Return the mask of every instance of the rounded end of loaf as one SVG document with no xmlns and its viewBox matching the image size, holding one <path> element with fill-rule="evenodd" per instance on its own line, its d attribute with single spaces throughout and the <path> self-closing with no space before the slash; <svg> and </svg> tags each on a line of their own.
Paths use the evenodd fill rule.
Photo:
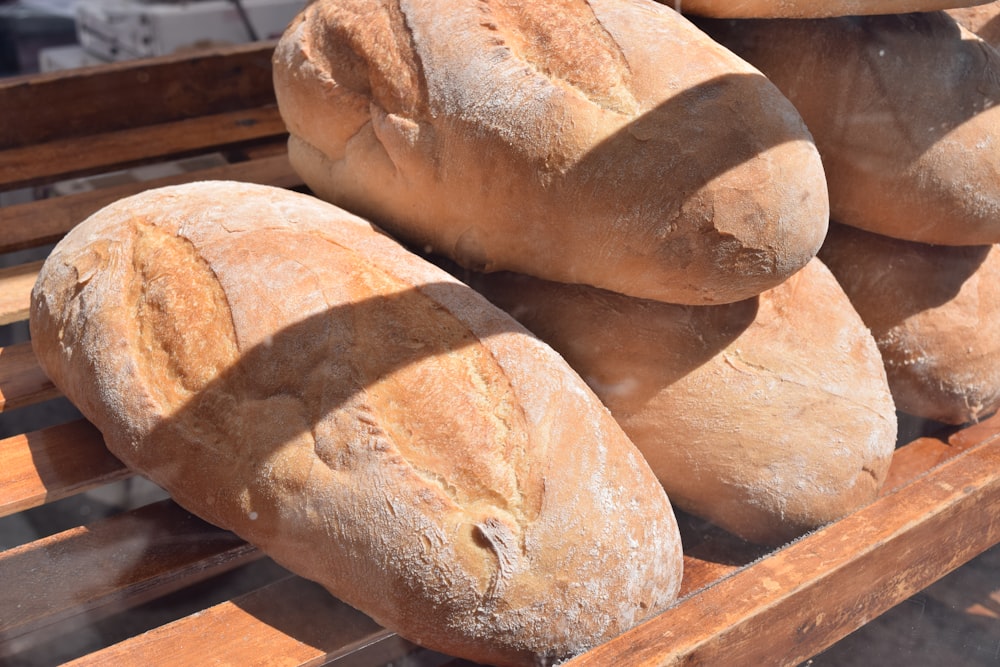
<svg viewBox="0 0 1000 667">
<path fill-rule="evenodd" d="M 1000 88 L 997 84 L 1000 55 L 980 38 L 960 26 L 945 11 L 874 16 L 852 16 L 820 20 L 700 21 L 697 25 L 762 71 L 795 106 L 811 132 L 822 157 L 828 183 L 831 217 L 840 223 L 892 237 L 942 245 L 980 245 L 1000 242 L 1000 156 L 995 139 L 1000 122 Z"/>
<path fill-rule="evenodd" d="M 794 108 L 765 77 L 666 7 L 599 2 L 517 8 L 511 3 L 491 3 L 487 18 L 467 8 L 396 7 L 367 23 L 341 6 L 314 2 L 283 36 L 275 55 L 275 85 L 279 106 L 290 132 L 289 151 L 294 167 L 318 196 L 365 216 L 413 247 L 436 252 L 476 271 L 510 270 L 561 282 L 587 284 L 643 298 L 690 304 L 725 303 L 753 296 L 780 283 L 812 258 L 825 236 L 829 207 L 823 167 L 811 136 Z M 539 38 L 558 33 L 573 51 L 534 49 Z"/>
<path fill-rule="evenodd" d="M 650 464 L 675 506 L 755 543 L 779 545 L 837 519 L 874 500 L 886 476 L 896 437 L 896 415 L 875 341 L 828 270 L 816 259 L 784 284 L 750 300 L 719 306 L 679 306 L 508 274 L 481 277 L 473 284 L 559 351 L 598 394 Z"/>
<path fill-rule="evenodd" d="M 500 665 L 532 665 L 563 659 L 614 637 L 673 602 L 679 589 L 682 564 L 680 539 L 669 501 L 645 461 L 595 396 L 559 356 L 472 290 L 410 253 L 366 222 L 312 197 L 265 186 L 210 181 L 151 191 L 111 204 L 69 233 L 48 259 L 35 290 L 33 342 L 48 374 L 101 430 L 110 449 L 132 468 L 159 483 L 186 509 L 238 534 L 293 571 L 318 583 L 406 638 L 452 655 Z"/>
<path fill-rule="evenodd" d="M 866 324 L 870 327 L 881 352 L 892 392 L 899 411 L 952 425 L 979 421 L 1000 407 L 1000 344 L 994 332 L 1000 324 L 1000 252 L 995 245 L 955 247 L 930 245 L 896 239 L 841 225 L 834 225 L 820 255 L 835 274 Z"/>
</svg>

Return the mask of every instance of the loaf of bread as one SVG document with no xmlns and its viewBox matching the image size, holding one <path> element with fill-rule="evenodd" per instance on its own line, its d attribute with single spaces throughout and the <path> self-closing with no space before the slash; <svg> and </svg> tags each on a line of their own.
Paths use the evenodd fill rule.
<svg viewBox="0 0 1000 667">
<path fill-rule="evenodd" d="M 995 48 L 1000 47 L 1000 1 L 995 0 L 982 4 L 974 6 L 950 9 L 947 12 L 955 21 L 981 38 L 987 43 Z"/>
<path fill-rule="evenodd" d="M 806 20 L 708 21 L 698 23 L 721 42 L 761 69 L 795 104 L 815 138 L 827 173 L 832 220 L 896 238 L 945 245 L 972 245 L 1000 243 L 1000 77 L 1000 55 L 942 11 L 922 14 Z"/>
<path fill-rule="evenodd" d="M 737 2 L 730 0 L 659 0 L 686 14 L 719 18 L 823 18 L 862 15 L 877 15 L 932 11 L 983 4 L 991 0 L 780 0 L 741 0 Z"/>
<path fill-rule="evenodd" d="M 898 410 L 915 416 L 951 424 L 961 424 L 985 418 L 1000 406 L 1000 250 L 995 246 L 946 247 L 907 242 L 834 224 L 821 254 L 877 340 L 886 367 L 889 384 Z"/>
<path fill-rule="evenodd" d="M 896 438 L 896 415 L 875 341 L 828 270 L 816 259 L 783 284 L 747 301 L 715 306 L 682 306 L 637 299 L 592 288 L 554 283 L 512 274 L 484 275 L 472 284 L 559 351 L 598 394 L 652 466 L 675 506 L 753 542 L 780 544 L 853 511 L 874 499 L 887 473 Z"/>
<path fill-rule="evenodd" d="M 829 209 L 822 166 L 811 137 L 793 107 L 761 74 L 707 37 L 673 10 L 653 2 L 628 0 L 497 1 L 425 0 L 410 3 L 319 0 L 310 4 L 282 36 L 274 58 L 274 82 L 281 113 L 290 132 L 291 162 L 315 194 L 366 217 L 415 248 L 426 248 L 480 271 L 512 270 L 553 280 L 593 285 L 636 296 L 681 303 L 719 303 L 748 298 L 782 281 L 814 256 L 825 234 Z"/>
<path fill-rule="evenodd" d="M 408 251 L 360 219 L 312 197 L 264 186 L 208 182 L 145 192 L 110 205 L 74 229 L 47 259 L 32 295 L 31 342 L 47 374 L 101 430 L 113 454 L 169 491 L 178 503 L 211 522 L 235 532 L 293 571 L 324 585 L 335 595 L 418 644 L 479 662 L 510 666 L 546 664 L 607 640 L 670 603 L 678 592 L 681 566 L 680 536 L 667 497 L 648 466 L 599 400 L 557 354 L 472 290 Z"/>
</svg>

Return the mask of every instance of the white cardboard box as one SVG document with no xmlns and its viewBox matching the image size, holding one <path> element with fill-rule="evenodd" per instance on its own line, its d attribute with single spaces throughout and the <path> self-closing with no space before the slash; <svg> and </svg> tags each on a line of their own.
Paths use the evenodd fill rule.
<svg viewBox="0 0 1000 667">
<path fill-rule="evenodd" d="M 193 0 L 170 2 L 144 2 L 137 0 L 80 0 L 76 6 L 76 19 L 79 42 L 88 52 L 99 58 L 110 61 L 170 54 L 185 49 L 214 44 L 232 44 L 279 37 L 292 19 L 306 6 L 308 0 L 242 0 L 247 22 L 243 18 L 235 3 L 228 0 Z"/>
<path fill-rule="evenodd" d="M 49 47 L 39 50 L 39 71 L 44 72 L 52 72 L 101 64 L 108 61 L 98 58 L 85 50 L 78 44 L 62 46 Z"/>
</svg>

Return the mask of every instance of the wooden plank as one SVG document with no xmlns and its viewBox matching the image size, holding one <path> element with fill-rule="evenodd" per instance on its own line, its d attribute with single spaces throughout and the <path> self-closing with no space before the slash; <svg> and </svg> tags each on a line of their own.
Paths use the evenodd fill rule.
<svg viewBox="0 0 1000 667">
<path fill-rule="evenodd" d="M 0 517 L 73 495 L 80 492 L 131 476 L 129 470 L 107 450 L 100 432 L 87 421 L 78 420 L 0 440 Z"/>
<path fill-rule="evenodd" d="M 38 74 L 0 79 L 0 106 L 5 121 L 0 124 L 0 149 L 42 144 L 65 138 L 104 133 L 270 104 L 274 103 L 271 62 L 275 41 L 226 46 L 154 58 L 128 61 L 45 74 Z"/>
<path fill-rule="evenodd" d="M 259 558 L 261 553 L 231 533 L 208 525 L 167 500 L 11 549 L 0 553 L 0 611 L 0 637 L 4 638 L 0 652 L 19 649 L 15 639 L 82 615 L 89 621 L 147 601 Z"/>
<path fill-rule="evenodd" d="M 962 429 L 952 429 L 934 437 L 920 437 L 896 450 L 882 492 L 884 496 L 931 471 L 937 466 L 970 448 L 1000 436 L 1000 414 L 995 414 L 982 422 Z"/>
<path fill-rule="evenodd" d="M 58 391 L 39 366 L 30 343 L 21 343 L 0 348 L 0 413 L 53 398 L 59 395 Z"/>
<path fill-rule="evenodd" d="M 917 439 L 903 447 L 896 450 L 880 495 L 887 495 L 911 482 L 945 461 L 956 455 L 961 451 L 936 438 L 925 437 Z"/>
<path fill-rule="evenodd" d="M 280 153 L 265 158 L 173 175 L 142 182 L 129 182 L 96 190 L 20 204 L 0 209 L 0 252 L 7 252 L 56 242 L 74 226 L 102 207 L 124 197 L 149 189 L 199 180 L 232 180 L 291 188 L 302 186 L 302 181 L 290 166 L 282 140 Z"/>
<path fill-rule="evenodd" d="M 293 576 L 193 615 L 155 629 L 67 664 L 74 667 L 113 665 L 143 667 L 154 664 L 166 667 L 200 664 L 224 664 L 250 667 L 274 665 L 276 656 L 281 656 L 281 664 L 302 666 L 327 664 L 342 665 L 382 665 L 398 660 L 417 649 L 414 645 L 381 628 L 367 616 L 336 599 L 316 584 Z"/>
<path fill-rule="evenodd" d="M 620 664 L 647 665 L 775 663 L 795 664 L 817 653 L 1000 540 L 1000 442 L 994 438 L 942 463 L 938 468 L 859 511 L 780 550 L 773 555 L 734 574 L 605 645 L 567 663 L 567 667 Z"/>
<path fill-rule="evenodd" d="M 990 441 L 1000 437 L 1000 412 L 985 420 L 960 430 L 953 434 L 948 438 L 949 445 L 957 449 L 963 450 L 982 442 Z"/>
<path fill-rule="evenodd" d="M 120 168 L 153 160 L 208 152 L 245 142 L 279 139 L 287 134 L 277 107 L 272 105 L 191 118 L 154 125 L 70 138 L 51 142 L 13 148 L 0 152 L 0 182 L 4 187 L 13 188 L 39 184 L 62 178 Z"/>
<path fill-rule="evenodd" d="M 30 294 L 44 260 L 36 261 L 0 269 L 0 325 L 27 319 L 29 314 L 30 306 Z"/>
</svg>

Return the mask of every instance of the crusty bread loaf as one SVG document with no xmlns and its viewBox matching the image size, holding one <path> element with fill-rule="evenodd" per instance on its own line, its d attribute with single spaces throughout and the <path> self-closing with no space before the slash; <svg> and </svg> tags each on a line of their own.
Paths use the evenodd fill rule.
<svg viewBox="0 0 1000 667">
<path fill-rule="evenodd" d="M 631 0 L 562 0 L 555 2 L 420 0 L 409 3 L 319 0 L 309 5 L 283 36 L 274 55 L 274 79 L 279 107 L 291 134 L 289 147 L 293 165 L 316 194 L 374 221 L 414 247 L 427 248 L 480 271 L 513 270 L 558 281 L 589 284 L 637 296 L 684 303 L 728 302 L 752 296 L 780 282 L 813 257 L 825 234 L 828 212 L 825 180 L 816 148 L 795 110 L 764 77 L 665 6 Z"/>
<path fill-rule="evenodd" d="M 658 0 L 686 14 L 719 18 L 823 18 L 862 15 L 878 15 L 923 12 L 978 5 L 991 0 L 738 0 Z"/>
<path fill-rule="evenodd" d="M 821 254 L 874 335 L 883 356 L 889 382 L 898 409 L 909 414 L 950 424 L 959 424 L 979 420 L 1000 408 L 1000 250 L 995 246 L 946 247 L 907 242 L 834 224 Z"/>
<path fill-rule="evenodd" d="M 968 30 L 974 33 L 996 49 L 1000 44 L 1000 0 L 974 6 L 950 9 L 947 12 L 954 20 Z"/>
<path fill-rule="evenodd" d="M 884 479 L 895 443 L 896 416 L 875 342 L 829 271 L 816 259 L 783 284 L 750 300 L 718 306 L 682 306 L 636 299 L 592 288 L 546 282 L 513 274 L 486 275 L 472 284 L 556 348 L 595 390 L 650 463 L 675 506 L 702 517 L 746 539 L 767 544 L 779 544 L 848 513 L 873 500 Z"/>
<path fill-rule="evenodd" d="M 670 504 L 650 469 L 601 403 L 559 356 L 479 295 L 356 218 L 312 197 L 263 186 L 208 182 L 146 192 L 108 206 L 74 229 L 49 256 L 33 292 L 31 322 L 32 344 L 47 374 L 99 428 L 114 454 L 167 489 L 180 504 L 217 525 L 233 530 L 290 569 L 325 585 L 332 593 L 417 643 L 478 662 L 541 665 L 610 638 L 671 602 L 678 590 L 681 564 L 680 541 Z"/>
<path fill-rule="evenodd" d="M 944 12 L 815 20 L 706 21 L 698 23 L 721 42 L 760 68 L 795 104 L 815 138 L 828 176 L 832 220 L 896 238 L 946 245 L 974 245 L 1000 242 L 1000 55 L 973 34 L 961 28 Z"/>
</svg>

